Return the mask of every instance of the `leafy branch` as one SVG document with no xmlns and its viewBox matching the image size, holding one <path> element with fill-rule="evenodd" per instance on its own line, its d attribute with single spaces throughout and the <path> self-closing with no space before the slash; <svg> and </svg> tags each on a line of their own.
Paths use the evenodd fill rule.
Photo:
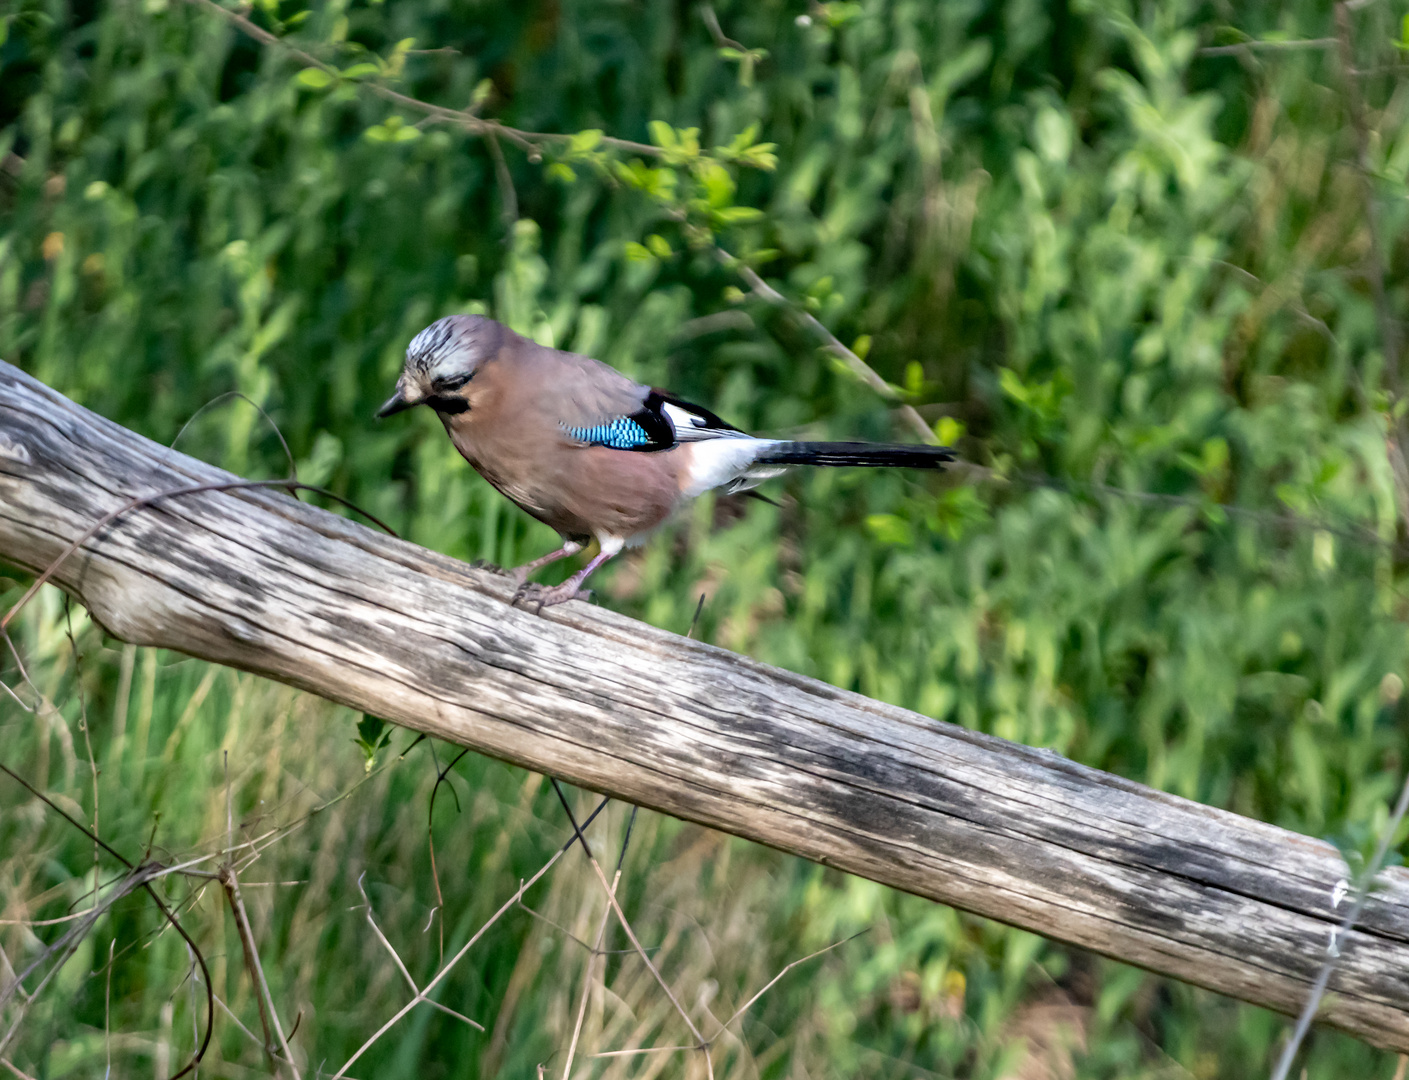
<svg viewBox="0 0 1409 1080">
<path fill-rule="evenodd" d="M 205 8 L 219 15 L 259 42 L 282 51 L 301 62 L 313 75 L 303 72 L 294 78 L 303 85 L 315 89 L 350 83 L 388 101 L 423 114 L 427 121 L 454 125 L 476 136 L 496 135 L 505 138 L 530 154 L 531 161 L 549 147 L 571 141 L 568 135 L 524 131 L 476 115 L 476 109 L 484 104 L 489 94 L 481 90 L 469 109 L 454 109 L 428 102 L 400 92 L 375 79 L 401 76 L 405 56 L 410 52 L 411 40 L 399 43 L 390 60 L 376 62 L 360 61 L 343 70 L 325 61 L 213 0 L 186 0 L 191 4 Z M 603 143 L 615 149 L 656 156 L 657 147 L 628 140 L 603 137 Z"/>
<path fill-rule="evenodd" d="M 755 250 L 738 257 L 717 244 L 718 234 L 732 227 L 761 223 L 765 214 L 759 208 L 735 204 L 737 184 L 730 168 L 748 168 L 772 173 L 778 165 L 775 143 L 758 141 L 758 125 L 751 125 L 728 142 L 705 150 L 697 127 L 678 129 L 658 119 L 649 123 L 650 145 L 610 136 L 595 128 L 571 134 L 525 131 L 479 115 L 493 89 L 488 79 L 479 82 L 468 109 L 453 109 L 412 97 L 378 81 L 401 78 L 414 40 L 399 41 L 388 59 L 370 57 L 342 70 L 212 0 L 186 0 L 219 14 L 257 41 L 285 52 L 305 65 L 294 81 L 315 91 L 349 83 L 393 103 L 423 113 L 423 122 L 446 123 L 489 142 L 507 209 L 513 196 L 497 141 L 502 138 L 523 150 L 532 164 L 550 155 L 545 174 L 564 183 L 574 183 L 578 168 L 589 168 L 604 180 L 636 190 L 653 202 L 681 229 L 687 247 L 712 254 L 720 264 L 738 273 L 757 300 L 793 311 L 850 374 L 897 407 L 904 422 L 922 441 L 935 445 L 940 439 L 912 405 L 899 401 L 899 391 L 879 375 L 854 348 L 847 347 L 804 305 L 793 302 L 764 280 L 754 267 L 777 255 L 770 249 Z M 754 64 L 768 55 L 765 49 L 751 50 L 724 36 L 713 10 L 704 6 L 703 17 L 726 59 L 739 59 L 741 84 L 749 85 Z M 627 242 L 624 255 L 633 263 L 668 259 L 676 253 L 667 238 L 654 232 L 642 242 Z M 394 114 L 366 131 L 369 140 L 390 143 L 413 141 L 421 129 Z M 640 156 L 623 161 L 621 151 Z"/>
</svg>

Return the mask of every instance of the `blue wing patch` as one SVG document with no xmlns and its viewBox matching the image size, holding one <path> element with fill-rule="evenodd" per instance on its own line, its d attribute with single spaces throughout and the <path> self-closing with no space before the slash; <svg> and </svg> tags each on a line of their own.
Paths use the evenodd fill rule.
<svg viewBox="0 0 1409 1080">
<path fill-rule="evenodd" d="M 563 425 L 565 431 L 573 438 L 586 444 L 624 450 L 634 449 L 651 443 L 652 439 L 643 426 L 634 419 L 627 417 L 616 419 L 608 423 L 588 428 L 571 427 Z"/>
</svg>

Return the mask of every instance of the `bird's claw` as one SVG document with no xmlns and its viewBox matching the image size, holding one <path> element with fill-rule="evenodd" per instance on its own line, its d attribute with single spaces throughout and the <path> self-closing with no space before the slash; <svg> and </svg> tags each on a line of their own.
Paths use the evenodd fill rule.
<svg viewBox="0 0 1409 1080">
<path fill-rule="evenodd" d="M 518 606 L 522 601 L 525 608 L 535 604 L 534 613 L 541 613 L 544 607 L 549 607 L 575 599 L 588 600 L 592 595 L 591 590 L 579 589 L 571 582 L 558 586 L 546 587 L 536 583 L 522 582 L 511 599 L 511 606 Z"/>
</svg>

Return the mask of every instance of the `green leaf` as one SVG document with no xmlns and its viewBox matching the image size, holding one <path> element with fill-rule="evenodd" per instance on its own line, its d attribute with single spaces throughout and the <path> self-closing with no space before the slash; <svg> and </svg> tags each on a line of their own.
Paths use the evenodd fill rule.
<svg viewBox="0 0 1409 1080">
<path fill-rule="evenodd" d="M 413 126 L 407 125 L 404 119 L 396 114 L 389 117 L 381 124 L 368 129 L 364 136 L 369 140 L 375 142 L 407 142 L 415 140 L 421 136 L 421 132 Z"/>
<path fill-rule="evenodd" d="M 381 74 L 381 69 L 378 64 L 370 62 L 361 62 L 342 70 L 341 75 L 344 79 L 354 80 Z"/>
<path fill-rule="evenodd" d="M 657 120 L 649 121 L 648 129 L 652 143 L 660 148 L 668 150 L 676 147 L 678 143 L 674 129 L 667 123 Z"/>
<path fill-rule="evenodd" d="M 385 64 L 383 74 L 390 79 L 398 79 L 403 73 L 409 50 L 414 46 L 416 38 L 408 37 L 398 42 Z"/>
<path fill-rule="evenodd" d="M 986 68 L 992 56 L 992 45 L 987 39 L 981 38 L 968 45 L 958 57 L 944 64 L 940 69 L 935 80 L 937 92 L 947 97 L 953 91 L 978 75 Z"/>
<path fill-rule="evenodd" d="M 998 370 L 1000 387 L 1009 398 L 1020 403 L 1028 403 L 1030 396 L 1028 388 L 1014 370 L 1001 366 Z"/>
<path fill-rule="evenodd" d="M 388 745 L 393 730 L 383 719 L 364 713 L 357 725 L 358 737 L 353 741 L 362 749 L 365 758 L 364 770 L 369 773 L 374 766 L 377 753 Z"/>
<path fill-rule="evenodd" d="M 740 155 L 738 161 L 742 164 L 770 172 L 776 169 L 778 162 L 777 155 L 773 152 L 776 147 L 775 143 L 761 143 L 751 147 Z"/>
<path fill-rule="evenodd" d="M 823 17 L 832 28 L 837 28 L 864 14 L 862 5 L 857 2 L 840 2 L 834 1 L 820 5 Z"/>
<path fill-rule="evenodd" d="M 568 148 L 569 156 L 591 154 L 601 143 L 604 133 L 599 129 L 587 129 L 578 132 L 571 137 Z"/>
<path fill-rule="evenodd" d="M 673 170 L 668 168 L 653 168 L 637 159 L 627 163 L 617 161 L 613 162 L 613 171 L 617 178 L 627 185 L 642 191 L 659 202 L 672 203 L 677 181 L 677 177 Z"/>
<path fill-rule="evenodd" d="M 866 528 L 878 542 L 889 545 L 910 546 L 914 543 L 913 529 L 907 521 L 894 514 L 873 514 L 866 517 Z"/>
<path fill-rule="evenodd" d="M 313 89 L 322 89 L 327 87 L 335 81 L 333 76 L 321 69 L 309 67 L 302 70 L 295 75 L 294 82 L 299 85 Z"/>
<path fill-rule="evenodd" d="M 373 142 L 410 142 L 421 137 L 421 132 L 404 121 L 402 117 L 397 117 L 393 115 L 374 127 L 366 129 L 366 137 Z"/>
<path fill-rule="evenodd" d="M 913 397 L 920 396 L 925 388 L 924 368 L 918 361 L 911 360 L 906 364 L 904 387 L 907 394 Z"/>
<path fill-rule="evenodd" d="M 674 129 L 662 121 L 656 120 L 648 125 L 651 141 L 663 151 L 659 159 L 667 165 L 680 166 L 692 164 L 700 155 L 699 128 Z"/>
<path fill-rule="evenodd" d="M 721 209 L 729 205 L 736 190 L 736 183 L 726 168 L 717 162 L 709 159 L 703 159 L 696 164 L 695 172 L 696 178 L 703 190 L 706 205 L 713 209 Z"/>
<path fill-rule="evenodd" d="M 744 206 L 731 206 L 713 211 L 713 215 L 718 222 L 725 225 L 733 225 L 761 220 L 764 216 L 763 211 L 757 208 Z"/>
<path fill-rule="evenodd" d="M 492 79 L 483 77 L 477 84 L 471 96 L 471 108 L 477 110 L 487 102 L 493 92 L 494 86 Z"/>
<path fill-rule="evenodd" d="M 941 444 L 952 447 L 965 433 L 965 426 L 961 421 L 949 416 L 943 416 L 934 424 L 934 431 Z"/>
<path fill-rule="evenodd" d="M 755 143 L 759 129 L 759 125 L 756 121 L 734 137 L 725 149 L 734 154 L 740 154 Z"/>
</svg>

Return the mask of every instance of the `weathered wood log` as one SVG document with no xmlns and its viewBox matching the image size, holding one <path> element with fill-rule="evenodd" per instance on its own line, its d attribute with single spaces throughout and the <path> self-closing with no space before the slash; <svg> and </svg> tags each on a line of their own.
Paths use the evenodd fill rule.
<svg viewBox="0 0 1409 1080">
<path fill-rule="evenodd" d="M 105 528 L 62 566 L 55 578 L 119 639 L 165 647 L 269 677 L 520 765 L 1283 1012 L 1300 1009 L 1338 920 L 1336 884 L 1349 874 L 1338 852 L 1323 842 L 1159 792 L 1040 751 L 949 725 L 643 625 L 594 606 L 574 602 L 537 615 L 509 606 L 512 583 L 268 490 L 185 495 L 133 511 Z M 0 363 L 0 559 L 39 572 L 89 526 L 136 496 L 235 477 L 157 445 L 83 409 L 7 364 Z M 1347 938 L 1320 1019 L 1381 1047 L 1409 1051 L 1409 872 L 1388 870 Z"/>
</svg>

